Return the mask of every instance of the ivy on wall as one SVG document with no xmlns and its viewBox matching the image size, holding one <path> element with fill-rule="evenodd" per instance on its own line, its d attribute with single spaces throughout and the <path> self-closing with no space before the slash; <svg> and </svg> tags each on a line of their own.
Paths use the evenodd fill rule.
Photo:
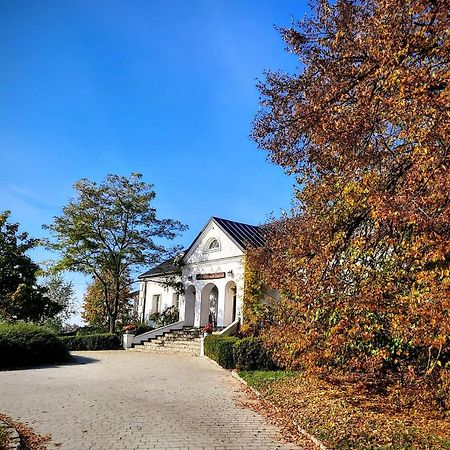
<svg viewBox="0 0 450 450">
<path fill-rule="evenodd" d="M 241 328 L 242 335 L 258 335 L 268 320 L 270 315 L 270 306 L 269 302 L 265 300 L 265 294 L 266 290 L 262 279 L 261 274 L 253 260 L 252 250 L 247 250 L 244 259 L 244 285 L 243 308 L 243 313 L 244 323 Z"/>
</svg>

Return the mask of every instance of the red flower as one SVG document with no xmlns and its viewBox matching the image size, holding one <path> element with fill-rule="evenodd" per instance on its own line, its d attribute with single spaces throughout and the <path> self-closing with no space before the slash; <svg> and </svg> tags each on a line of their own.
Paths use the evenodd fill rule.
<svg viewBox="0 0 450 450">
<path fill-rule="evenodd" d="M 213 330 L 214 329 L 212 324 L 210 323 L 208 323 L 208 324 L 204 326 L 202 331 L 206 333 L 212 332 Z"/>
</svg>

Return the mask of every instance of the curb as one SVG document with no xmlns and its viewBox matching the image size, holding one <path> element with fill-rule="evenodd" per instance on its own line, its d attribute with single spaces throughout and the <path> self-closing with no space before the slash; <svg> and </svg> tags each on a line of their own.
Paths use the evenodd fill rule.
<svg viewBox="0 0 450 450">
<path fill-rule="evenodd" d="M 8 437 L 9 440 L 6 447 L 6 450 L 17 450 L 20 448 L 21 442 L 20 437 L 16 429 L 4 421 L 0 419 L 0 425 L 4 428 L 5 428 L 9 436 Z"/>
<path fill-rule="evenodd" d="M 257 397 L 265 402 L 269 403 L 277 410 L 281 409 L 272 403 L 267 400 L 263 398 L 261 393 L 247 383 L 244 379 L 240 377 L 237 370 L 229 370 L 225 369 L 221 366 L 215 361 L 208 357 L 209 356 L 204 355 L 204 358 L 217 367 L 230 373 L 233 377 L 252 391 Z M 300 434 L 304 436 L 312 442 L 321 450 L 327 450 L 324 444 L 314 436 L 309 433 L 300 426 L 293 418 L 290 419 Z"/>
<path fill-rule="evenodd" d="M 210 363 L 218 368 L 219 368 L 228 372 L 228 370 L 223 368 L 223 367 L 218 364 L 217 362 L 205 355 L 201 356 L 204 358 Z"/>
</svg>

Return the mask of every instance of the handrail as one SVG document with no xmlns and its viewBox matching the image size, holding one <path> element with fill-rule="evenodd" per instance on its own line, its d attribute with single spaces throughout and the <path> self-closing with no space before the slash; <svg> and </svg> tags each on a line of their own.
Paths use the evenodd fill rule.
<svg viewBox="0 0 450 450">
<path fill-rule="evenodd" d="M 234 335 L 237 331 L 240 321 L 241 320 L 237 319 L 235 321 L 230 324 L 225 328 L 216 334 L 227 336 L 229 336 Z"/>
<path fill-rule="evenodd" d="M 158 328 L 141 334 L 134 337 L 132 343 L 135 344 L 139 344 L 143 341 L 156 337 L 161 336 L 165 333 L 175 330 L 181 330 L 184 326 L 184 321 L 181 321 L 163 326 Z"/>
</svg>

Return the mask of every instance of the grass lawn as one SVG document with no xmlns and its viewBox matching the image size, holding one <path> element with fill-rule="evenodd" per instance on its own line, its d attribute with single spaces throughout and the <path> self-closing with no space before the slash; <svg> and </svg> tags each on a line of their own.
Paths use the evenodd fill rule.
<svg viewBox="0 0 450 450">
<path fill-rule="evenodd" d="M 260 391 L 264 388 L 268 388 L 274 382 L 278 382 L 290 376 L 295 376 L 295 372 L 288 372 L 279 370 L 281 371 L 240 371 L 239 374 L 249 385 Z M 276 386 L 276 384 L 273 385 Z"/>
<path fill-rule="evenodd" d="M 387 395 L 374 394 L 353 383 L 332 384 L 298 372 L 270 371 L 240 372 L 240 376 L 261 393 L 263 397 L 280 408 L 304 429 L 318 438 L 330 449 L 362 449 L 366 450 L 403 449 L 439 449 L 450 450 L 450 413 L 445 418 L 442 412 L 434 410 L 426 405 L 412 405 L 407 402 L 407 395 L 394 400 L 392 394 L 387 401 Z"/>
</svg>

